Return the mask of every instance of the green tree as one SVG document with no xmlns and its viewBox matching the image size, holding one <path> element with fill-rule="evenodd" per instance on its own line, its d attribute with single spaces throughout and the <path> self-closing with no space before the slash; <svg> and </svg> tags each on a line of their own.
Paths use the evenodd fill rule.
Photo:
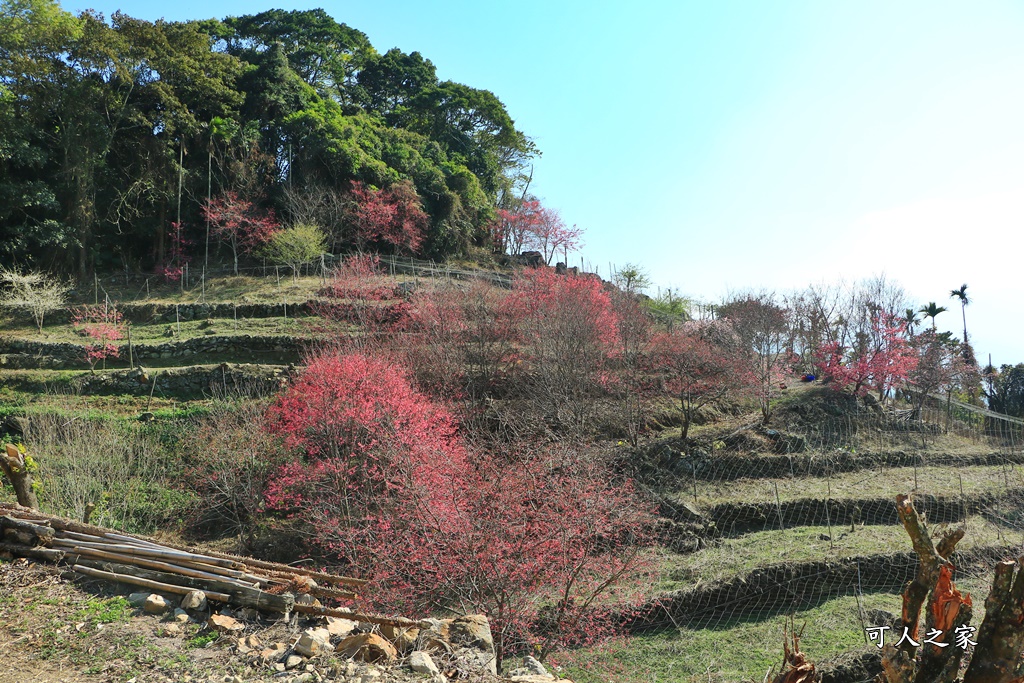
<svg viewBox="0 0 1024 683">
<path fill-rule="evenodd" d="M 1024 417 L 1024 363 L 1020 363 L 1014 366 L 1003 364 L 998 372 L 989 372 L 989 387 L 986 392 L 987 401 L 990 410 L 1014 417 Z M 985 370 L 994 370 L 992 367 Z"/>
<path fill-rule="evenodd" d="M 934 302 L 929 302 L 929 304 L 920 308 L 919 312 L 927 318 L 932 318 L 932 326 L 933 332 L 936 328 L 936 319 L 937 315 L 948 310 L 944 307 L 939 306 Z"/>
<path fill-rule="evenodd" d="M 232 30 L 223 34 L 230 53 L 252 60 L 252 55 L 280 44 L 292 70 L 323 97 L 334 99 L 345 106 L 366 99 L 355 78 L 367 61 L 377 58 L 377 54 L 365 34 L 336 21 L 322 9 L 288 11 L 275 9 L 252 15 L 228 18 L 223 24 Z"/>
<path fill-rule="evenodd" d="M 307 224 L 298 224 L 278 231 L 273 235 L 260 252 L 271 262 L 286 264 L 292 269 L 293 277 L 297 277 L 302 265 L 320 257 L 326 249 L 326 238 L 322 229 L 315 225 Z"/>
</svg>

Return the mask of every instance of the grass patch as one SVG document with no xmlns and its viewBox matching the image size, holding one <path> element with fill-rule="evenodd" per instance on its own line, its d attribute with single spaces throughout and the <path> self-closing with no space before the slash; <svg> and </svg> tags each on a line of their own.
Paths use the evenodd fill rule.
<svg viewBox="0 0 1024 683">
<path fill-rule="evenodd" d="M 195 649 L 204 648 L 209 646 L 219 638 L 219 634 L 216 632 L 211 630 L 209 631 L 204 631 L 185 641 L 186 648 Z"/>
<path fill-rule="evenodd" d="M 894 498 L 899 493 L 911 491 L 926 494 L 951 497 L 963 495 L 967 497 L 1024 486 L 1024 467 L 995 465 L 954 468 L 948 466 L 887 468 L 880 470 L 864 470 L 836 474 L 830 477 L 800 477 L 781 479 L 745 479 L 715 482 L 697 482 L 697 507 L 703 507 L 728 503 L 776 502 L 776 487 L 779 499 L 784 502 L 805 499 L 856 499 Z M 693 487 L 677 492 L 677 500 L 684 502 L 693 502 Z"/>
<path fill-rule="evenodd" d="M 574 651 L 554 659 L 564 667 L 566 676 L 580 683 L 604 683 L 610 680 L 626 683 L 674 682 L 703 683 L 723 681 L 762 680 L 769 668 L 777 672 L 782 656 L 782 635 L 788 617 L 780 616 L 764 620 L 730 620 L 724 615 L 719 627 L 698 629 L 687 628 L 637 636 L 598 647 Z M 819 664 L 843 653 L 867 650 L 859 617 L 856 598 L 851 596 L 833 600 L 812 609 L 792 615 L 798 630 L 806 623 L 800 648 Z M 900 596 L 887 594 L 863 595 L 862 603 L 865 610 L 880 609 L 895 614 L 900 610 Z"/>
<path fill-rule="evenodd" d="M 178 322 L 160 322 L 132 324 L 132 344 L 156 345 L 211 335 L 211 330 L 219 336 L 255 335 L 264 336 L 282 335 L 287 336 L 308 335 L 312 328 L 309 318 L 279 317 L 265 318 L 213 318 Z M 41 335 L 32 325 L 10 325 L 5 328 L 4 336 L 35 342 L 86 344 L 89 340 L 80 334 L 69 324 L 55 324 L 46 324 Z M 118 344 L 127 344 L 126 338 Z"/>
<path fill-rule="evenodd" d="M 115 596 L 107 599 L 97 598 L 88 600 L 72 617 L 76 622 L 84 622 L 88 628 L 98 624 L 125 623 L 130 620 L 132 609 L 127 599 L 121 596 Z"/>
<path fill-rule="evenodd" d="M 824 526 L 813 526 L 761 531 L 723 539 L 718 544 L 691 554 L 666 553 L 660 561 L 662 578 L 658 586 L 659 591 L 689 588 L 731 579 L 767 565 L 782 563 L 800 563 L 843 559 L 850 557 L 909 552 L 911 547 L 906 531 L 900 526 L 857 526 L 852 532 L 848 526 L 832 527 L 832 541 L 828 541 L 829 529 Z M 957 548 L 962 551 L 981 546 L 992 546 L 1024 539 L 1024 530 L 1002 527 L 979 515 L 967 519 L 967 533 Z M 932 536 L 941 533 L 948 525 L 931 526 Z"/>
</svg>

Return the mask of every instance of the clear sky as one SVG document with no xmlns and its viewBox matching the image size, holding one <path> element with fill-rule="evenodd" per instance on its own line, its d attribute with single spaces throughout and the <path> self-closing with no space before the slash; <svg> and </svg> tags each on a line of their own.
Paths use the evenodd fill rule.
<svg viewBox="0 0 1024 683">
<path fill-rule="evenodd" d="M 435 63 L 439 77 L 494 91 L 544 154 L 536 163 L 533 192 L 587 232 L 583 258 L 607 277 L 609 263 L 642 265 L 657 284 L 709 302 L 746 287 L 784 292 L 813 283 L 855 280 L 883 273 L 903 285 L 918 306 L 933 300 L 951 310 L 938 318 L 939 325 L 962 335 L 959 305 L 949 299 L 949 289 L 969 284 L 968 326 L 980 362 L 1024 363 L 1024 317 L 1011 312 L 1024 287 L 1016 264 L 1024 259 L 1024 3 L 993 0 L 741 2 L 553 0 L 369 0 L 304 4 L 226 0 L 155 2 L 143 0 L 64 0 L 64 8 L 75 12 L 89 6 L 108 15 L 118 9 L 139 18 L 180 20 L 254 13 L 274 7 L 299 10 L 321 6 L 337 20 L 365 32 L 377 49 L 417 50 Z"/>
</svg>

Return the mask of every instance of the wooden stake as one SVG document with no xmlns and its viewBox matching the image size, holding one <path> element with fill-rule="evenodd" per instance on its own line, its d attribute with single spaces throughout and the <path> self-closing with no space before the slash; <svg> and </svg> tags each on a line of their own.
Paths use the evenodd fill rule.
<svg viewBox="0 0 1024 683">
<path fill-rule="evenodd" d="M 778 515 L 780 523 L 780 530 L 784 529 L 783 516 L 782 514 L 780 498 L 778 490 L 777 481 L 774 481 L 775 496 L 776 498 Z"/>
</svg>

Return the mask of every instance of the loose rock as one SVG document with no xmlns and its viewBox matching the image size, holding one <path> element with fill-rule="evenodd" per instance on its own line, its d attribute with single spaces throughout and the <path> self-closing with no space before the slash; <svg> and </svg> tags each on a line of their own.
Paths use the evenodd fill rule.
<svg viewBox="0 0 1024 683">
<path fill-rule="evenodd" d="M 315 656 L 326 649 L 329 644 L 331 635 L 327 628 L 306 629 L 296 643 L 293 648 L 299 654 L 309 657 Z"/>
<path fill-rule="evenodd" d="M 429 654 L 422 651 L 414 651 L 409 657 L 408 664 L 409 668 L 418 673 L 430 675 L 437 675 L 440 671 Z"/>
<path fill-rule="evenodd" d="M 229 616 L 221 614 L 214 614 L 209 617 L 206 623 L 212 629 L 222 633 L 238 633 L 244 630 L 245 626 L 240 622 Z"/>
<path fill-rule="evenodd" d="M 338 643 L 335 650 L 337 653 L 355 660 L 367 662 L 391 662 L 398 658 L 397 650 L 391 643 L 378 634 L 367 633 L 347 637 Z"/>
<path fill-rule="evenodd" d="M 167 611 L 170 605 L 164 597 L 156 594 L 150 594 L 146 599 L 143 605 L 143 609 L 146 613 L 153 614 L 162 614 Z"/>
<path fill-rule="evenodd" d="M 204 611 L 207 606 L 207 600 L 205 595 L 202 591 L 194 590 L 183 596 L 180 605 L 181 609 L 186 610 Z"/>
</svg>

